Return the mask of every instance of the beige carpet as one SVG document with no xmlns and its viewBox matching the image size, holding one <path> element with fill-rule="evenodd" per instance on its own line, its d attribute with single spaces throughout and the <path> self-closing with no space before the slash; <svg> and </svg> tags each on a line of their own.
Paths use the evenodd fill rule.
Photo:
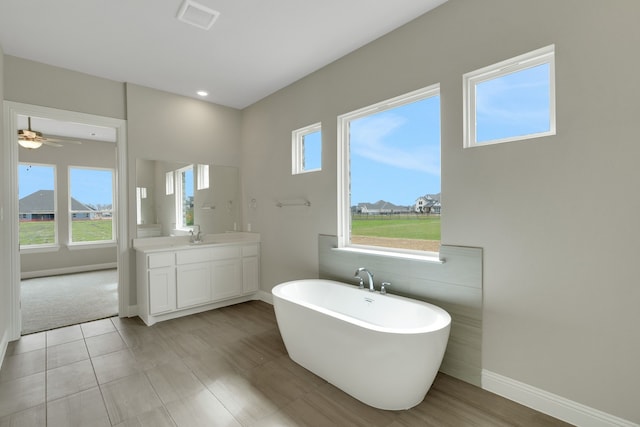
<svg viewBox="0 0 640 427">
<path fill-rule="evenodd" d="M 71 325 L 117 315 L 118 311 L 118 302 L 117 285 L 118 277 L 116 269 L 97 271 L 22 280 L 21 285 L 22 313 L 22 333 L 26 334 Z"/>
</svg>

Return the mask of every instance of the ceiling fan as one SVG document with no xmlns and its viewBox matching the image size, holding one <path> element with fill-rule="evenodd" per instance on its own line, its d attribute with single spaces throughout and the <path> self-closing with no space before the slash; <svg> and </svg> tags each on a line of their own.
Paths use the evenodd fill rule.
<svg viewBox="0 0 640 427">
<path fill-rule="evenodd" d="M 30 149 L 36 149 L 42 146 L 43 144 L 54 147 L 62 147 L 64 146 L 58 142 L 81 144 L 81 141 L 66 140 L 44 137 L 42 133 L 31 129 L 31 117 L 28 117 L 28 129 L 18 129 L 18 143 L 23 147 Z"/>
</svg>

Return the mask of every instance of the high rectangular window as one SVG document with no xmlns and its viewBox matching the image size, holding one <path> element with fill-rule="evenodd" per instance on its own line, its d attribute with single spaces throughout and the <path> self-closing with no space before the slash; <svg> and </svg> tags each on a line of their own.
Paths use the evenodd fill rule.
<svg viewBox="0 0 640 427">
<path fill-rule="evenodd" d="M 309 172 L 317 171 L 321 170 L 322 146 L 322 140 L 321 123 L 316 123 L 292 132 L 292 174 L 299 174 Z"/>
<path fill-rule="evenodd" d="M 114 169 L 103 169 L 84 167 L 69 167 L 69 199 L 70 237 L 70 243 L 84 243 L 111 242 L 115 241 L 113 222 L 114 184 Z"/>
<path fill-rule="evenodd" d="M 465 119 L 464 146 L 466 148 L 546 136 L 555 134 L 555 90 L 554 45 L 546 47 L 463 75 Z"/>
<path fill-rule="evenodd" d="M 338 119 L 339 170 L 339 237 L 341 247 L 366 247 L 383 248 L 397 252 L 438 252 L 440 243 L 441 183 L 440 156 L 440 104 L 439 85 L 434 85 L 342 115 Z"/>
</svg>

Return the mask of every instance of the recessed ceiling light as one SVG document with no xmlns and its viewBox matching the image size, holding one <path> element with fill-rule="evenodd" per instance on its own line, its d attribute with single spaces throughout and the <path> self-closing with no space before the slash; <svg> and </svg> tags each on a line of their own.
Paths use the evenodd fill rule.
<svg viewBox="0 0 640 427">
<path fill-rule="evenodd" d="M 204 97 L 208 96 L 208 92 L 207 92 L 203 90 L 199 90 L 198 92 L 197 90 L 197 94 L 202 97 Z"/>
</svg>

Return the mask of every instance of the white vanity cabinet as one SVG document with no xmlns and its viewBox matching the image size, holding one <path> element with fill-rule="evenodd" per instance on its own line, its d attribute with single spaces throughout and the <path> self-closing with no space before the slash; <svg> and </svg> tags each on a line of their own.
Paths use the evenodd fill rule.
<svg viewBox="0 0 640 427">
<path fill-rule="evenodd" d="M 259 242 L 238 242 L 240 243 L 215 244 L 179 247 L 173 246 L 163 246 L 136 247 L 138 306 L 139 317 L 149 326 L 156 322 L 250 300 L 259 289 Z"/>
<path fill-rule="evenodd" d="M 173 253 L 159 253 L 157 254 L 151 254 L 146 257 L 147 265 L 148 269 L 147 273 L 148 283 L 148 310 L 150 314 L 157 314 L 172 311 L 176 308 L 176 283 L 174 257 Z"/>
<path fill-rule="evenodd" d="M 206 248 L 199 248 L 197 249 L 176 251 L 176 273 L 178 286 L 177 287 L 177 309 L 185 308 L 197 305 L 209 303 L 211 300 L 211 272 L 210 249 Z"/>
<path fill-rule="evenodd" d="M 214 260 L 211 265 L 212 277 L 211 287 L 213 300 L 217 301 L 221 300 L 242 294 L 242 271 L 241 267 L 242 263 L 241 259 L 242 247 L 228 248 L 215 248 L 213 256 Z"/>
<path fill-rule="evenodd" d="M 247 293 L 257 292 L 259 289 L 259 268 L 258 245 L 252 245 L 242 247 L 242 292 L 246 294 Z"/>
</svg>

